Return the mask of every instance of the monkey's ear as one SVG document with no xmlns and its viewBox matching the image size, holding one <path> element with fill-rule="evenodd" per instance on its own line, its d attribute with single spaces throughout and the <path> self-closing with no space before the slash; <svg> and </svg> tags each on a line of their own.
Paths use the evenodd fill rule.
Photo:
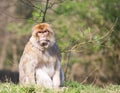
<svg viewBox="0 0 120 93">
<path fill-rule="evenodd" d="M 32 36 L 35 36 L 36 38 L 37 34 L 36 26 L 40 25 L 38 24 L 36 25 L 35 24 L 32 28 Z"/>
<path fill-rule="evenodd" d="M 33 26 L 32 31 L 32 36 L 33 36 L 37 37 L 37 31 L 33 29 L 35 28 Z"/>
</svg>

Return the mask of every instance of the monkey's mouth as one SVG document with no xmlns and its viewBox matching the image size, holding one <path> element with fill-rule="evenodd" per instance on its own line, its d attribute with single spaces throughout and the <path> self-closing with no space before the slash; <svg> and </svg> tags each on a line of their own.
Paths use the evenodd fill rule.
<svg viewBox="0 0 120 93">
<path fill-rule="evenodd" d="M 50 47 L 49 46 L 49 40 L 41 40 L 40 42 L 40 46 L 46 48 Z"/>
</svg>

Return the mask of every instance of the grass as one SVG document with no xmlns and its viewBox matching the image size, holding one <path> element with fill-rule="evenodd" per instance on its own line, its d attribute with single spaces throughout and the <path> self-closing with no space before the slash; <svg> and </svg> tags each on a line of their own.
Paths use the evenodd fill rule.
<svg viewBox="0 0 120 93">
<path fill-rule="evenodd" d="M 51 89 L 39 88 L 34 86 L 30 86 L 24 87 L 22 86 L 9 83 L 1 83 L 0 86 L 0 93 L 120 93 L 120 86 L 118 85 L 111 85 L 107 86 L 104 88 L 102 88 L 90 85 L 83 85 L 76 82 L 65 82 L 64 86 L 66 86 L 66 88 L 56 89 Z"/>
</svg>

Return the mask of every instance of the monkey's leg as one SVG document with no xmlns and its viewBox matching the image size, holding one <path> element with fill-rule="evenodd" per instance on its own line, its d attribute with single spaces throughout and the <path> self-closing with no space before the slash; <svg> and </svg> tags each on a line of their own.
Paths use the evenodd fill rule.
<svg viewBox="0 0 120 93">
<path fill-rule="evenodd" d="M 46 72 L 41 69 L 36 69 L 36 79 L 37 85 L 38 85 L 48 88 L 52 88 L 53 86 L 52 80 L 51 79 Z"/>
</svg>

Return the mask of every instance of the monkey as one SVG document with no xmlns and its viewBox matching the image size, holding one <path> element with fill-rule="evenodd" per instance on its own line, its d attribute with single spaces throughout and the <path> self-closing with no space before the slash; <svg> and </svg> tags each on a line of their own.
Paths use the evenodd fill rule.
<svg viewBox="0 0 120 93">
<path fill-rule="evenodd" d="M 36 25 L 32 28 L 32 34 L 24 49 L 23 53 L 20 60 L 19 67 L 19 80 L 21 85 L 35 85 L 33 84 L 40 86 L 48 88 L 58 88 L 62 86 L 64 81 L 64 73 L 61 64 L 61 54 L 58 46 L 56 42 L 56 37 L 55 33 L 50 25 L 51 24 L 45 23 L 41 23 Z"/>
</svg>

